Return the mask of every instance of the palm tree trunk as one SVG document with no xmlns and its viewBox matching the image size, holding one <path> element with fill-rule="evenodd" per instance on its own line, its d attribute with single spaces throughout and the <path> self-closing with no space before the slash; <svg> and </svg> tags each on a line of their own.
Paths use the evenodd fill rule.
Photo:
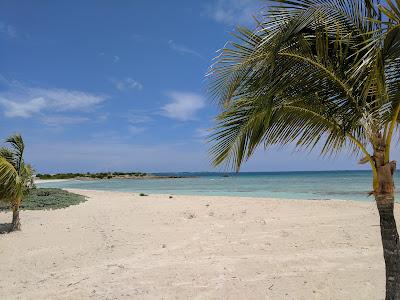
<svg viewBox="0 0 400 300">
<path fill-rule="evenodd" d="M 17 231 L 21 230 L 21 227 L 19 213 L 19 204 L 16 204 L 12 206 L 13 212 L 13 216 L 11 225 L 10 232 L 13 231 Z"/>
<path fill-rule="evenodd" d="M 400 300 L 400 248 L 399 237 L 393 212 L 394 204 L 394 199 L 393 195 L 387 194 L 381 194 L 375 196 L 380 218 L 381 240 L 382 238 L 383 251 L 386 269 L 386 300 Z"/>
<path fill-rule="evenodd" d="M 378 146 L 374 150 L 374 159 L 377 172 L 377 185 L 374 191 L 376 203 L 380 218 L 380 225 L 381 235 L 386 271 L 386 300 L 400 300 L 400 245 L 398 232 L 394 215 L 394 189 L 395 191 L 393 176 L 396 169 L 396 161 L 386 162 L 384 153 L 386 146 L 380 134 L 378 137 Z"/>
</svg>

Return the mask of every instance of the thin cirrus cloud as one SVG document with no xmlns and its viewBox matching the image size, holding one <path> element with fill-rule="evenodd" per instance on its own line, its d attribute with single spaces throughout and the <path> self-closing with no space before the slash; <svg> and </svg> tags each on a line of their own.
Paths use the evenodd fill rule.
<svg viewBox="0 0 400 300">
<path fill-rule="evenodd" d="M 90 119 L 86 117 L 72 116 L 54 115 L 50 115 L 52 116 L 45 116 L 41 119 L 43 123 L 49 126 L 55 127 L 67 125 L 75 125 L 84 123 L 89 121 Z"/>
<path fill-rule="evenodd" d="M 196 141 L 202 143 L 206 143 L 210 140 L 211 130 L 208 128 L 198 128 L 195 130 L 194 141 Z"/>
<path fill-rule="evenodd" d="M 153 118 L 149 116 L 150 112 L 146 111 L 131 111 L 121 116 L 122 118 L 126 119 L 129 125 L 128 127 L 128 131 L 132 136 L 138 135 L 142 133 L 148 129 L 147 124 L 153 121 Z"/>
<path fill-rule="evenodd" d="M 5 36 L 11 38 L 16 38 L 17 36 L 17 32 L 14 26 L 7 24 L 1 21 L 0 22 L 0 33 Z"/>
<path fill-rule="evenodd" d="M 193 49 L 184 45 L 175 43 L 173 40 L 169 40 L 168 43 L 169 48 L 174 51 L 184 55 L 186 54 L 198 57 L 199 58 L 204 59 L 204 55 L 203 57 L 200 53 Z"/>
<path fill-rule="evenodd" d="M 205 138 L 210 136 L 211 130 L 208 128 L 197 128 L 195 133 L 196 135 L 196 137 L 201 138 Z"/>
<path fill-rule="evenodd" d="M 195 120 L 197 112 L 202 109 L 205 105 L 205 101 L 204 97 L 195 93 L 174 91 L 167 94 L 170 99 L 168 103 L 162 107 L 162 114 L 167 117 L 181 121 Z"/>
<path fill-rule="evenodd" d="M 39 113 L 48 112 L 86 111 L 90 111 L 95 107 L 107 99 L 107 96 L 94 94 L 86 92 L 74 90 L 70 90 L 58 88 L 40 88 L 27 86 L 19 82 L 11 82 L 3 80 L 6 84 L 6 90 L 0 93 L 0 106 L 4 107 L 3 114 L 7 117 L 13 118 L 18 117 L 27 118 Z"/>
<path fill-rule="evenodd" d="M 134 110 L 127 113 L 122 116 L 124 118 L 131 124 L 145 124 L 149 123 L 153 121 L 153 119 L 150 115 L 152 114 L 152 112 L 144 110 L 140 111 L 141 110 Z"/>
<path fill-rule="evenodd" d="M 128 126 L 128 130 L 131 135 L 137 135 L 147 130 L 145 127 L 137 126 L 133 125 L 129 125 L 131 126 Z"/>
<path fill-rule="evenodd" d="M 124 79 L 118 80 L 112 80 L 117 90 L 118 89 L 119 91 L 134 90 L 142 90 L 143 88 L 143 84 L 129 77 Z"/>
<path fill-rule="evenodd" d="M 238 24 L 249 25 L 253 23 L 253 17 L 258 15 L 262 6 L 262 1 L 258 0 L 215 0 L 213 3 L 206 6 L 205 13 L 207 15 L 216 21 L 222 23 L 230 25 L 234 25 Z"/>
</svg>

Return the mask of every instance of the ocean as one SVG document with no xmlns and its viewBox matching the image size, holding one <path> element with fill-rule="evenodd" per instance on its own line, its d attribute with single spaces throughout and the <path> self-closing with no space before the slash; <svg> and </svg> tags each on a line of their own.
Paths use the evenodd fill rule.
<svg viewBox="0 0 400 300">
<path fill-rule="evenodd" d="M 374 199 L 367 194 L 372 190 L 371 184 L 372 176 L 370 171 L 307 171 L 302 172 L 253 172 L 231 173 L 153 173 L 161 175 L 171 175 L 190 176 L 187 178 L 130 180 L 126 179 L 121 180 L 113 179 L 109 180 L 79 181 L 74 180 L 62 182 L 46 183 L 40 184 L 39 187 L 69 188 L 96 190 L 103 190 L 151 194 L 212 195 L 253 197 L 263 197 L 293 199 L 331 200 L 331 199 L 369 201 Z M 400 186 L 400 178 L 395 177 L 396 185 Z"/>
</svg>

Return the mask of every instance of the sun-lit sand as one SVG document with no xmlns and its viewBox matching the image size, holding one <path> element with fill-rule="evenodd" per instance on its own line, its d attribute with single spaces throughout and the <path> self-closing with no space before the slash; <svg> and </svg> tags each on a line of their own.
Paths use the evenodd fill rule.
<svg viewBox="0 0 400 300">
<path fill-rule="evenodd" d="M 89 197 L 88 201 L 80 205 L 53 211 L 22 211 L 22 232 L 0 235 L 0 299 L 289 299 L 384 299 L 384 265 L 380 240 L 378 216 L 373 202 L 368 203 L 345 201 L 291 201 L 248 198 L 187 196 L 152 195 L 144 197 L 131 193 L 74 190 Z M 10 213 L 0 213 L 0 223 L 10 222 Z M 400 209 L 396 206 L 396 216 L 400 218 Z"/>
</svg>

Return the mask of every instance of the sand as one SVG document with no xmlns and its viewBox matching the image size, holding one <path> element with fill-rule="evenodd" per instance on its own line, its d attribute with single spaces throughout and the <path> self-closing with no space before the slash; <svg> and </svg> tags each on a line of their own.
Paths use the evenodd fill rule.
<svg viewBox="0 0 400 300">
<path fill-rule="evenodd" d="M 380 239 L 378 215 L 373 202 L 331 201 L 308 201 L 223 197 L 184 196 L 152 195 L 144 197 L 131 193 L 73 190 L 89 197 L 88 201 L 80 205 L 53 211 L 23 211 L 21 215 L 23 228 L 21 232 L 0 235 L 0 299 L 384 299 L 384 265 Z M 10 222 L 11 214 L 0 213 L 0 223 Z M 400 218 L 400 208 L 396 206 L 396 216 Z"/>
<path fill-rule="evenodd" d="M 34 182 L 36 184 L 46 183 L 63 182 L 67 181 L 71 181 L 74 179 L 36 179 L 35 177 Z"/>
</svg>

